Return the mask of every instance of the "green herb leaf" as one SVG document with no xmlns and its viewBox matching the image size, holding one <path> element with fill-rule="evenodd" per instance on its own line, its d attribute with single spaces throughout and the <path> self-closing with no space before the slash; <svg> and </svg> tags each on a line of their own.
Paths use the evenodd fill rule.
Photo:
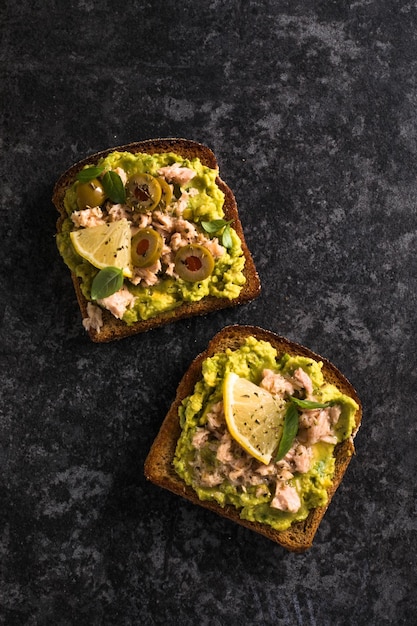
<svg viewBox="0 0 417 626">
<path fill-rule="evenodd" d="M 322 408 L 327 408 L 331 406 L 335 403 L 334 402 L 330 402 L 322 403 L 314 401 L 307 400 L 303 400 L 293 397 L 292 396 L 291 401 L 299 407 L 306 410 Z"/>
<path fill-rule="evenodd" d="M 284 458 L 291 447 L 298 430 L 298 412 L 297 408 L 293 402 L 290 402 L 284 416 L 284 424 L 282 436 L 279 445 L 275 462 L 277 462 Z"/>
<path fill-rule="evenodd" d="M 227 224 L 224 229 L 222 236 L 222 245 L 226 248 L 231 248 L 232 246 L 231 229 L 229 224 Z"/>
<path fill-rule="evenodd" d="M 109 199 L 114 203 L 119 203 L 123 204 L 126 200 L 126 193 L 124 185 L 119 175 L 115 172 L 110 170 L 103 175 L 102 181 L 104 190 Z"/>
<path fill-rule="evenodd" d="M 123 284 L 123 270 L 120 268 L 109 266 L 99 271 L 94 278 L 92 282 L 91 297 L 93 300 L 97 300 L 105 298 L 111 295 L 120 289 Z"/>
<path fill-rule="evenodd" d="M 104 168 L 103 166 L 92 166 L 83 169 L 77 173 L 75 179 L 83 183 L 87 183 L 96 178 L 103 172 Z"/>
<path fill-rule="evenodd" d="M 215 219 L 217 220 L 205 221 L 201 222 L 201 224 L 205 231 L 211 234 L 213 234 L 217 232 L 224 227 L 231 223 L 223 219 Z"/>
<path fill-rule="evenodd" d="M 227 248 L 232 247 L 232 242 L 230 225 L 232 222 L 232 220 L 228 221 L 223 219 L 215 219 L 217 220 L 205 221 L 201 222 L 202 227 L 207 233 L 212 234 L 218 233 L 219 231 L 223 229 L 223 232 L 220 237 L 222 245 Z"/>
</svg>

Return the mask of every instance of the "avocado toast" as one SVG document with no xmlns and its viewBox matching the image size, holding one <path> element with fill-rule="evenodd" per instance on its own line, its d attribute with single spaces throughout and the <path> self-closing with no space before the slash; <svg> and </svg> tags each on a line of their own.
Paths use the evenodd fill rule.
<svg viewBox="0 0 417 626">
<path fill-rule="evenodd" d="M 135 334 L 181 319 L 248 302 L 260 295 L 260 283 L 255 265 L 245 240 L 234 194 L 219 175 L 217 160 L 209 148 L 199 143 L 184 139 L 155 139 L 125 145 L 99 152 L 77 163 L 61 176 L 54 188 L 53 201 L 60 215 L 57 224 L 57 243 L 60 253 L 70 270 L 85 328 L 93 342 L 105 342 Z"/>
<path fill-rule="evenodd" d="M 359 427 L 362 414 L 361 404 L 353 387 L 334 365 L 308 349 L 259 327 L 234 325 L 225 328 L 212 339 L 205 351 L 194 360 L 180 382 L 176 396 L 145 461 L 145 475 L 150 481 L 263 535 L 292 551 L 301 552 L 310 547 L 322 519 L 354 453 L 353 439 Z M 255 391 L 254 411 L 246 412 L 245 427 L 237 421 L 243 406 L 235 413 L 230 409 L 238 404 L 230 389 L 237 379 Z M 266 396 L 276 407 L 276 419 L 270 419 L 267 431 L 275 436 L 275 442 L 265 455 L 265 440 L 258 447 L 260 431 L 253 437 L 259 422 L 266 423 L 261 411 Z M 253 390 L 242 394 L 248 401 Z M 251 428 L 244 432 L 251 419 Z"/>
</svg>

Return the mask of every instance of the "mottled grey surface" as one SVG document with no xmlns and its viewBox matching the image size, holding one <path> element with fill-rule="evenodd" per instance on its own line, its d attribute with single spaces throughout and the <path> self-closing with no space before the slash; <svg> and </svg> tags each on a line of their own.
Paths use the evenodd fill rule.
<svg viewBox="0 0 417 626">
<path fill-rule="evenodd" d="M 1 259 L 0 554 L 0 623 L 10 625 L 219 625 L 250 624 L 315 626 L 413 624 L 417 621 L 416 546 L 416 322 L 417 18 L 415 1 L 360 0 L 349 2 L 203 0 L 126 2 L 4 0 L 1 6 Z M 143 462 L 185 369 L 218 329 L 235 322 L 260 325 L 305 344 L 331 360 L 351 379 L 364 403 L 364 422 L 357 438 L 357 454 L 321 525 L 313 548 L 306 555 L 292 555 L 267 540 L 144 482 Z M 245 232 L 263 283 L 262 296 L 253 304 L 184 322 L 110 345 L 93 345 L 84 334 L 69 274 L 57 253 L 54 239 L 55 211 L 50 199 L 54 182 L 70 164 L 99 149 L 156 136 L 182 136 L 209 144 L 218 156 L 222 175 L 236 193 Z"/>
</svg>

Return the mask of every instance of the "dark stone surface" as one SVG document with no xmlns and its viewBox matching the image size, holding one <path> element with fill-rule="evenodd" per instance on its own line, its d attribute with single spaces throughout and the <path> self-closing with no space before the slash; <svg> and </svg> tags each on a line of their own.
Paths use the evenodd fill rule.
<svg viewBox="0 0 417 626">
<path fill-rule="evenodd" d="M 416 386 L 416 177 L 417 155 L 416 5 L 411 1 L 359 0 L 355 2 L 267 1 L 123 2 L 6 0 L 1 6 L 1 192 L 0 362 L 0 624 L 13 625 L 262 624 L 323 626 L 415 623 L 417 618 L 416 581 L 416 428 L 414 393 Z M 219 328 L 235 322 L 260 325 L 298 341 L 333 361 L 353 381 L 364 404 L 364 422 L 357 438 L 357 454 L 321 525 L 313 548 L 306 555 L 292 555 L 263 538 L 145 483 L 143 463 L 186 367 Z M 50 200 L 55 179 L 74 162 L 99 149 L 156 136 L 181 136 L 207 143 L 218 155 L 222 176 L 236 193 L 245 232 L 263 283 L 262 297 L 250 305 L 179 323 L 111 345 L 94 346 L 84 333 L 69 275 L 54 246 L 55 211 Z"/>
</svg>

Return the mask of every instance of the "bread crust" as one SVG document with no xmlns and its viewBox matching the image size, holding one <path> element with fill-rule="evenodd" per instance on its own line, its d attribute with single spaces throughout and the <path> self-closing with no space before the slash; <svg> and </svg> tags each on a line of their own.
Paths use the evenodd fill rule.
<svg viewBox="0 0 417 626">
<path fill-rule="evenodd" d="M 179 383 L 175 398 L 152 445 L 144 465 L 144 472 L 147 479 L 157 485 L 185 498 L 226 518 L 261 534 L 292 552 L 303 552 L 312 546 L 313 540 L 322 519 L 346 471 L 355 450 L 353 440 L 362 420 L 362 405 L 353 386 L 332 363 L 305 347 L 267 330 L 254 326 L 231 325 L 225 328 L 213 337 L 206 350 L 195 358 Z M 172 464 L 174 458 L 177 441 L 181 433 L 178 412 L 182 400 L 192 393 L 195 385 L 202 376 L 202 364 L 205 359 L 228 348 L 235 350 L 240 347 L 248 336 L 253 336 L 258 340 L 268 341 L 277 351 L 279 356 L 285 353 L 292 355 L 300 355 L 323 362 L 322 372 L 326 381 L 336 385 L 339 390 L 354 399 L 359 407 L 355 416 L 356 425 L 351 438 L 337 445 L 334 450 L 335 462 L 335 472 L 332 484 L 327 490 L 328 500 L 327 505 L 313 509 L 304 521 L 293 523 L 290 528 L 284 531 L 278 531 L 267 525 L 257 522 L 251 522 L 240 518 L 238 509 L 231 505 L 221 507 L 217 502 L 207 501 L 200 501 L 195 491 L 184 482 L 175 471 Z"/>
<path fill-rule="evenodd" d="M 260 280 L 251 254 L 246 243 L 235 197 L 231 189 L 218 175 L 216 180 L 218 187 L 226 194 L 223 208 L 226 220 L 232 220 L 234 229 L 240 238 L 245 259 L 244 275 L 246 280 L 238 297 L 233 299 L 208 296 L 197 302 L 185 302 L 172 311 L 162 312 L 158 316 L 129 325 L 116 318 L 108 311 L 102 310 L 103 325 L 99 333 L 93 328 L 87 331 L 92 341 L 101 343 L 119 339 L 139 333 L 182 319 L 207 314 L 215 311 L 249 302 L 259 296 L 261 288 Z M 61 232 L 63 222 L 67 217 L 64 204 L 65 193 L 73 184 L 77 173 L 87 165 L 93 163 L 115 151 L 137 153 L 141 152 L 150 154 L 172 152 L 189 159 L 198 157 L 203 164 L 218 171 L 218 163 L 212 150 L 203 144 L 190 140 L 179 138 L 160 138 L 131 143 L 95 153 L 73 165 L 61 176 L 54 187 L 52 200 L 59 214 L 56 226 L 57 232 Z M 71 272 L 72 280 L 83 319 L 88 317 L 87 308 L 88 301 L 82 293 L 79 279 Z"/>
</svg>

